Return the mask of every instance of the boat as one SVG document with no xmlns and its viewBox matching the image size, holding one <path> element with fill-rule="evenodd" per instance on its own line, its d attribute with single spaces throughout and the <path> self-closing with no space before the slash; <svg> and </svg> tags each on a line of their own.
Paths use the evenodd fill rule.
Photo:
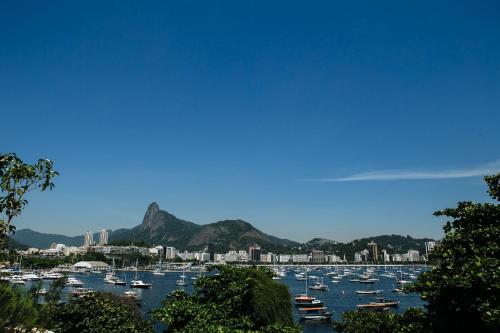
<svg viewBox="0 0 500 333">
<path fill-rule="evenodd" d="M 16 284 L 23 285 L 26 283 L 21 277 L 22 276 L 12 276 L 9 282 L 12 284 Z"/>
<path fill-rule="evenodd" d="M 380 293 L 383 290 L 358 290 L 357 289 L 356 294 L 365 295 L 372 295 Z"/>
<path fill-rule="evenodd" d="M 136 262 L 136 272 L 134 280 L 131 281 L 130 286 L 133 288 L 149 289 L 152 285 L 149 283 L 144 283 L 142 280 L 138 279 L 138 259 Z"/>
<path fill-rule="evenodd" d="M 145 283 L 141 280 L 135 280 L 135 279 L 131 281 L 130 286 L 133 288 L 139 288 L 146 289 L 151 287 L 151 284 L 149 283 Z"/>
<path fill-rule="evenodd" d="M 42 279 L 55 280 L 63 278 L 63 275 L 61 273 L 55 272 L 49 272 L 42 275 Z"/>
<path fill-rule="evenodd" d="M 38 281 L 42 279 L 40 276 L 34 273 L 27 273 L 22 275 L 22 279 L 26 281 Z"/>
<path fill-rule="evenodd" d="M 387 301 L 383 300 L 385 301 L 370 302 L 367 304 L 361 304 L 357 305 L 358 310 L 359 309 L 383 309 L 393 307 L 398 307 L 400 303 L 399 301 Z"/>
<path fill-rule="evenodd" d="M 323 279 L 321 277 L 321 280 L 316 282 L 315 284 L 308 287 L 309 289 L 313 290 L 326 291 L 328 290 L 328 286 L 323 283 Z"/>
<path fill-rule="evenodd" d="M 183 273 L 184 274 L 180 275 L 180 279 L 176 280 L 176 285 L 181 286 L 187 286 L 188 284 L 189 283 L 185 281 L 186 275 L 185 276 L 184 271 L 183 269 Z"/>
<path fill-rule="evenodd" d="M 133 290 L 128 290 L 124 292 L 124 297 L 132 299 L 136 301 L 136 302 L 140 302 L 141 301 L 141 297 Z"/>
<path fill-rule="evenodd" d="M 316 321 L 327 321 L 331 320 L 332 314 L 332 313 L 327 311 L 329 310 L 325 307 L 315 307 L 313 308 L 301 308 L 299 309 L 300 319 L 302 321 L 307 321 L 311 320 Z"/>
<path fill-rule="evenodd" d="M 48 291 L 44 288 L 39 289 L 36 293 L 36 294 L 40 296 L 44 296 L 47 295 Z"/>
<path fill-rule="evenodd" d="M 81 297 L 95 292 L 93 289 L 89 288 L 77 288 L 72 292 L 72 296 L 77 297 Z"/>
<path fill-rule="evenodd" d="M 161 270 L 162 266 L 162 256 L 163 250 L 161 250 L 160 253 L 160 258 L 159 263 L 157 267 L 153 272 L 152 274 L 154 275 L 163 276 L 166 274 Z"/>
<path fill-rule="evenodd" d="M 82 287 L 84 285 L 83 282 L 73 277 L 68 277 L 67 281 L 66 282 L 66 286 L 75 287 Z"/>
</svg>

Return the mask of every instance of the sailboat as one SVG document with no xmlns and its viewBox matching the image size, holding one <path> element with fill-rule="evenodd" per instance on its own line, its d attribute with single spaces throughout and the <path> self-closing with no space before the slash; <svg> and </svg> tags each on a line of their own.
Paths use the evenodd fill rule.
<svg viewBox="0 0 500 333">
<path fill-rule="evenodd" d="M 165 274 L 166 273 L 162 272 L 162 252 L 163 252 L 161 249 L 160 254 L 160 258 L 158 266 L 155 269 L 152 274 L 155 275 L 164 276 Z"/>
<path fill-rule="evenodd" d="M 133 288 L 144 288 L 142 289 L 150 288 L 152 284 L 148 283 L 144 283 L 142 280 L 138 279 L 138 259 L 136 262 L 135 272 L 136 271 L 134 280 L 131 281 L 130 286 Z"/>
<path fill-rule="evenodd" d="M 176 280 L 176 285 L 181 286 L 187 286 L 188 284 L 189 283 L 185 281 L 186 276 L 185 274 L 185 270 L 183 270 L 183 274 L 180 277 L 180 279 Z"/>
</svg>

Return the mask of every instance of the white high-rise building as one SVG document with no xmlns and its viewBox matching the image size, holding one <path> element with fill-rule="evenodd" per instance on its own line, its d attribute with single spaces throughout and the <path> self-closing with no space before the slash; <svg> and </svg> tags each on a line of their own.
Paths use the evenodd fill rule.
<svg viewBox="0 0 500 333">
<path fill-rule="evenodd" d="M 100 245 L 106 245 L 108 242 L 108 231 L 104 229 L 105 230 L 101 230 L 99 236 L 99 241 Z"/>
<path fill-rule="evenodd" d="M 93 234 L 89 231 L 88 230 L 85 234 L 84 241 L 84 246 L 89 247 L 93 246 L 94 245 Z"/>
</svg>

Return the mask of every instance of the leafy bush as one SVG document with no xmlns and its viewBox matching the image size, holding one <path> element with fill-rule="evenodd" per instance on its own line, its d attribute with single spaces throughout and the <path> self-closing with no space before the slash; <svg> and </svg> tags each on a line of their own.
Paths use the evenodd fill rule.
<svg viewBox="0 0 500 333">
<path fill-rule="evenodd" d="M 299 331 L 293 323 L 290 295 L 286 286 L 272 280 L 269 271 L 257 267 L 239 268 L 229 265 L 216 266 L 218 274 L 200 278 L 197 282 L 194 295 L 189 295 L 181 290 L 173 291 L 163 302 L 162 307 L 153 311 L 152 317 L 165 323 L 168 327 L 167 332 L 255 332 L 278 333 L 294 333 Z"/>
</svg>

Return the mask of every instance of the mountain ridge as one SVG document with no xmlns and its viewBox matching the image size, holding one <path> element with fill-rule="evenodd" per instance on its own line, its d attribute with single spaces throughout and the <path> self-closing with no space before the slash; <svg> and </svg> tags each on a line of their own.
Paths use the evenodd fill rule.
<svg viewBox="0 0 500 333">
<path fill-rule="evenodd" d="M 341 254 L 352 255 L 353 251 L 360 251 L 365 248 L 368 241 L 373 240 L 380 244 L 380 248 L 388 248 L 401 251 L 415 246 L 419 250 L 424 249 L 422 244 L 431 238 L 417 239 L 396 235 L 385 235 L 363 238 L 344 243 L 322 238 L 314 238 L 307 242 L 301 243 L 291 240 L 280 238 L 267 234 L 256 228 L 248 222 L 240 219 L 216 221 L 212 223 L 201 225 L 181 219 L 166 211 L 161 210 L 157 202 L 152 202 L 147 208 L 142 222 L 138 225 L 129 229 L 125 228 L 114 230 L 109 230 L 109 241 L 142 241 L 147 243 L 174 247 L 181 250 L 205 250 L 209 242 L 214 243 L 217 251 L 247 249 L 251 244 L 256 243 L 265 251 L 280 253 L 302 252 L 317 249 Z M 52 243 L 63 243 L 69 246 L 82 246 L 84 236 L 68 236 L 53 234 L 46 234 L 27 229 L 20 229 L 11 237 L 16 241 L 33 247 L 46 248 Z M 98 240 L 97 232 L 93 239 Z"/>
</svg>

